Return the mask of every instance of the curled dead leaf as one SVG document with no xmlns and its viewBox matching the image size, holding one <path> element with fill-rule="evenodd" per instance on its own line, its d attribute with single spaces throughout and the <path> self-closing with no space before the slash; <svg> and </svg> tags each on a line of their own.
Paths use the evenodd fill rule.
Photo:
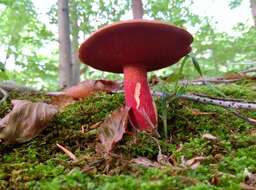
<svg viewBox="0 0 256 190">
<path fill-rule="evenodd" d="M 76 85 L 66 89 L 64 91 L 60 92 L 49 92 L 48 94 L 51 98 L 51 104 L 56 105 L 61 108 L 65 107 L 75 102 L 76 99 L 84 98 L 85 97 L 90 96 L 97 92 L 115 92 L 121 89 L 121 83 L 117 81 L 105 80 L 86 80 Z"/>
<path fill-rule="evenodd" d="M 131 162 L 141 165 L 145 166 L 146 167 L 154 167 L 158 168 L 162 166 L 157 162 L 152 161 L 147 158 L 143 157 L 137 157 L 139 158 L 132 159 Z"/>
<path fill-rule="evenodd" d="M 212 135 L 213 134 L 207 133 L 206 133 L 202 135 L 202 138 L 208 140 L 212 141 L 216 141 L 217 139 L 217 137 Z"/>
<path fill-rule="evenodd" d="M 51 104 L 54 105 L 58 106 L 59 108 L 63 108 L 75 102 L 74 98 L 66 95 L 65 96 L 64 92 L 51 92 L 47 94 L 50 96 L 51 100 Z"/>
<path fill-rule="evenodd" d="M 195 157 L 191 159 L 185 161 L 183 158 L 182 163 L 182 164 L 186 166 L 186 167 L 190 167 L 191 169 L 195 169 L 199 167 L 202 161 L 205 160 L 205 157 L 201 156 L 196 156 L 198 157 Z"/>
<path fill-rule="evenodd" d="M 22 143 L 30 140 L 36 136 L 46 127 L 48 123 L 58 111 L 56 106 L 44 103 L 35 103 L 25 100 L 12 100 L 13 108 L 11 112 L 7 114 L 4 118 L 0 120 L 0 137 L 4 142 L 5 144 Z"/>
<path fill-rule="evenodd" d="M 103 92 L 113 92 L 117 91 L 121 89 L 121 86 L 119 82 L 118 81 L 104 80 L 86 80 L 76 85 L 69 88 L 65 89 L 63 93 L 67 96 L 75 98 L 83 98 L 91 95 L 95 93 L 96 92 L 102 91 Z"/>
<path fill-rule="evenodd" d="M 126 130 L 128 123 L 128 115 L 130 108 L 125 106 L 121 106 L 123 107 L 119 108 L 111 113 L 111 115 L 107 117 L 103 123 L 102 123 L 98 129 L 98 135 L 101 142 L 101 144 L 103 147 L 103 149 L 100 149 L 106 153 L 109 153 L 112 149 L 115 144 L 121 140 Z"/>
</svg>

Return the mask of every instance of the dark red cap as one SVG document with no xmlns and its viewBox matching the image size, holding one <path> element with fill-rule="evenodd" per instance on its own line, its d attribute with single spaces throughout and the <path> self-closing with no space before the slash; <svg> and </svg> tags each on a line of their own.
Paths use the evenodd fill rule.
<svg viewBox="0 0 256 190">
<path fill-rule="evenodd" d="M 193 38 L 190 33 L 183 29 L 169 24 L 158 21 L 141 20 L 135 20 L 123 21 L 103 27 L 91 35 L 81 46 L 79 52 L 79 57 L 82 62 L 98 70 L 107 71 L 117 73 L 123 73 L 123 66 L 129 64 L 137 64 L 143 66 L 149 71 L 154 71 L 166 67 L 175 63 L 191 51 L 190 43 L 191 45 Z"/>
</svg>

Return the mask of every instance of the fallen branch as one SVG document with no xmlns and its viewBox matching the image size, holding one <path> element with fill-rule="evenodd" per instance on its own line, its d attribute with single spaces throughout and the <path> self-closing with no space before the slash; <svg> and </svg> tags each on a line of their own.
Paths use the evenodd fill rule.
<svg viewBox="0 0 256 190">
<path fill-rule="evenodd" d="M 235 115 L 240 118 L 252 125 L 255 126 L 256 126 L 256 120 L 253 119 L 245 116 L 239 112 L 235 110 L 229 110 L 231 109 L 227 110 L 230 111 Z"/>
<path fill-rule="evenodd" d="M 247 102 L 242 100 L 232 99 L 228 99 L 212 97 L 204 95 L 194 94 L 184 94 L 180 95 L 177 95 L 177 98 L 189 100 L 198 102 L 206 104 L 211 104 L 227 108 L 239 109 L 243 109 L 252 110 L 256 109 L 256 102 Z M 160 96 L 173 96 L 173 94 L 168 94 L 160 92 L 154 92 L 153 95 Z"/>
<path fill-rule="evenodd" d="M 206 104 L 211 104 L 223 107 L 228 111 L 229 111 L 241 119 L 245 121 L 254 126 L 256 126 L 256 120 L 248 117 L 240 113 L 239 111 L 233 109 L 244 109 L 251 110 L 256 109 L 256 102 L 246 102 L 242 100 L 232 99 L 224 99 L 212 97 L 209 97 L 205 95 L 187 94 L 183 95 L 180 95 L 176 97 L 183 99 L 190 100 Z M 154 92 L 153 95 L 159 96 L 163 97 L 174 96 L 174 94 L 170 94 L 159 92 Z"/>
<path fill-rule="evenodd" d="M 241 78 L 233 79 L 217 78 L 209 78 L 207 79 L 188 80 L 182 80 L 178 82 L 182 85 L 207 85 L 208 83 L 219 84 L 226 84 L 236 82 L 240 80 L 241 80 Z"/>
<path fill-rule="evenodd" d="M 238 109 L 256 109 L 256 102 L 246 102 L 241 100 L 231 99 L 225 99 L 212 97 L 208 97 L 204 95 L 192 94 L 185 94 L 183 95 L 179 95 L 178 97 L 182 99 L 194 100 L 195 101 L 202 103 L 207 103 L 220 106 L 222 107 Z"/>
<path fill-rule="evenodd" d="M 18 85 L 14 82 L 4 82 L 0 83 L 0 88 L 1 88 L 6 91 L 8 92 L 12 91 L 23 92 L 38 92 L 38 91 L 30 87 L 22 86 Z"/>
<path fill-rule="evenodd" d="M 241 72 L 243 74 L 251 73 L 252 72 L 256 72 L 256 67 L 252 67 L 254 68 L 251 68 Z"/>
</svg>

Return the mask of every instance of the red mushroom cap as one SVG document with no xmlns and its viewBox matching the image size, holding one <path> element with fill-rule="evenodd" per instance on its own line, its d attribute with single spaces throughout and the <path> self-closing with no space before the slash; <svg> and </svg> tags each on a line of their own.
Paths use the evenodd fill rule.
<svg viewBox="0 0 256 190">
<path fill-rule="evenodd" d="M 193 38 L 190 33 L 183 29 L 169 24 L 157 21 L 139 20 L 123 21 L 110 25 L 104 27 L 92 34 L 81 46 L 79 52 L 79 57 L 81 61 L 94 68 L 99 70 L 117 73 L 123 73 L 123 66 L 129 64 L 140 64 L 148 71 L 152 71 L 160 69 L 176 63 L 180 59 L 191 51 L 190 43 L 191 45 Z"/>
</svg>

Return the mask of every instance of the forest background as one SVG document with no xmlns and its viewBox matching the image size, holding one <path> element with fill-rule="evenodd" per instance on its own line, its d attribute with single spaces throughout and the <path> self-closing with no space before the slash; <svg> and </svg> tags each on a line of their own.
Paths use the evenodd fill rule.
<svg viewBox="0 0 256 190">
<path fill-rule="evenodd" d="M 74 0 L 68 2 L 70 38 L 71 43 L 70 50 L 71 59 L 70 66 L 71 70 L 70 77 L 71 83 L 67 85 L 60 82 L 59 75 L 60 71 L 59 62 L 58 27 L 58 8 L 57 1 L 45 2 L 48 6 L 42 7 L 42 2 L 38 3 L 34 0 L 0 0 L 0 80 L 9 81 L 39 89 L 54 90 L 75 84 L 82 80 L 92 78 L 120 79 L 123 75 L 120 75 L 97 71 L 79 63 L 77 56 L 77 51 L 81 42 L 89 36 L 92 32 L 105 25 L 117 21 L 122 20 L 131 19 L 131 1 L 121 0 Z M 143 2 L 144 6 L 144 18 L 161 20 L 186 28 L 194 35 L 193 49 L 192 53 L 198 61 L 205 76 L 220 76 L 228 72 L 238 72 L 249 68 L 254 67 L 256 59 L 255 53 L 256 47 L 256 32 L 255 28 L 256 22 L 255 16 L 256 0 L 226 0 L 223 4 L 222 8 L 215 10 L 216 6 L 202 12 L 197 10 L 200 6 L 200 1 L 186 0 L 148 0 Z M 241 18 L 235 17 L 227 18 L 233 27 L 220 24 L 217 18 L 224 19 L 226 13 L 230 13 L 239 9 L 248 11 L 246 12 L 240 12 Z M 183 78 L 193 78 L 198 77 L 198 73 L 190 63 L 185 65 Z M 180 66 L 176 66 L 158 71 L 157 75 L 168 76 L 174 76 Z M 221 1 L 213 0 L 208 3 L 213 5 Z M 241 9 L 241 7 L 247 7 L 247 9 Z M 227 12 L 222 13 L 223 8 Z M 215 16 L 210 14 L 215 12 Z M 250 18 L 245 17 L 249 14 Z"/>
</svg>

